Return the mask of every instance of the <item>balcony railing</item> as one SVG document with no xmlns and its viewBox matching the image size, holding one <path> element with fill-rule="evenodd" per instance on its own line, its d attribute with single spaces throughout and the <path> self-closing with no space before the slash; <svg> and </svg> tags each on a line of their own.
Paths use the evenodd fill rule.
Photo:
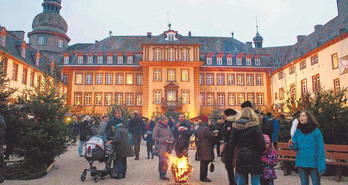
<svg viewBox="0 0 348 185">
<path fill-rule="evenodd" d="M 161 103 L 162 107 L 166 108 L 168 107 L 181 108 L 182 106 L 182 101 L 178 100 L 172 101 L 164 100 L 163 99 Z"/>
</svg>

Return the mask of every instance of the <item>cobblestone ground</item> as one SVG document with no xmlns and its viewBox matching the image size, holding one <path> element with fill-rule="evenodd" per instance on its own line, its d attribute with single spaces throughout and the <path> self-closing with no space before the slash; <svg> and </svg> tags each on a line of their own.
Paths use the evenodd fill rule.
<svg viewBox="0 0 348 185">
<path fill-rule="evenodd" d="M 5 181 L 4 184 L 19 185 L 61 185 L 96 184 L 88 174 L 86 182 L 80 182 L 80 176 L 84 168 L 88 168 L 88 162 L 83 158 L 77 156 L 77 146 L 70 146 L 69 150 L 59 158 L 57 158 L 57 163 L 48 174 L 48 175 L 40 179 L 27 181 Z M 126 178 L 121 180 L 115 179 L 111 179 L 108 175 L 97 184 L 114 184 L 131 185 L 135 184 L 148 185 L 175 184 L 172 174 L 168 171 L 168 176 L 172 181 L 162 181 L 159 179 L 158 166 L 158 158 L 152 159 L 146 159 L 146 149 L 145 142 L 142 142 L 141 149 L 140 160 L 136 161 L 133 157 L 128 159 L 128 170 Z M 195 150 L 190 150 L 189 155 L 190 161 L 194 169 L 192 174 L 187 183 L 194 185 L 203 184 L 208 184 L 227 185 L 228 183 L 227 174 L 223 164 L 220 160 L 220 158 L 216 159 L 215 163 L 215 171 L 212 173 L 208 172 L 208 177 L 213 181 L 210 183 L 201 183 L 199 180 L 199 161 L 194 161 Z M 276 170 L 278 177 L 274 184 L 289 185 L 293 185 L 300 184 L 298 174 L 294 174 L 284 177 L 281 170 Z M 348 178 L 345 176 L 342 182 L 335 182 L 333 176 L 328 177 L 326 176 L 322 178 L 322 185 L 339 185 L 348 184 Z M 103 163 L 97 163 L 98 169 L 103 169 L 104 167 Z"/>
</svg>

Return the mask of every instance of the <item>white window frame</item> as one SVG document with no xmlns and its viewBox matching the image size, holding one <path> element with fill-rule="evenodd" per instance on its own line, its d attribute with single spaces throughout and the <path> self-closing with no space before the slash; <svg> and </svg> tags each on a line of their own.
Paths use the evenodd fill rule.
<svg viewBox="0 0 348 185">
<path fill-rule="evenodd" d="M 207 105 L 210 106 L 214 104 L 214 97 L 212 93 L 207 93 Z"/>
<path fill-rule="evenodd" d="M 228 99 L 229 103 L 228 101 L 229 106 L 233 106 L 236 105 L 236 100 L 235 93 L 229 93 L 228 95 Z"/>
<path fill-rule="evenodd" d="M 123 55 L 119 55 L 121 56 L 117 56 L 117 64 L 123 64 Z"/>
<path fill-rule="evenodd" d="M 131 93 L 126 93 L 126 103 L 125 101 L 126 105 L 127 106 L 133 106 L 133 94 Z"/>
<path fill-rule="evenodd" d="M 69 64 L 70 57 L 68 56 L 64 56 L 64 64 Z"/>
<path fill-rule="evenodd" d="M 77 63 L 79 64 L 83 64 L 83 56 L 78 56 L 77 59 Z"/>
<path fill-rule="evenodd" d="M 242 65 L 242 58 L 241 57 L 237 57 L 236 60 L 236 65 Z"/>
<path fill-rule="evenodd" d="M 227 85 L 235 85 L 235 75 L 233 74 L 228 74 L 227 77 Z"/>
<path fill-rule="evenodd" d="M 97 64 L 103 64 L 103 56 L 97 56 Z"/>
<path fill-rule="evenodd" d="M 83 83 L 83 74 L 81 73 L 79 73 L 75 75 L 75 84 L 80 85 L 84 84 Z"/>
<path fill-rule="evenodd" d="M 207 82 L 207 85 L 213 85 L 214 83 L 213 84 L 214 79 L 214 75 L 212 74 L 207 74 L 207 80 L 206 78 Z"/>
<path fill-rule="evenodd" d="M 85 80 L 86 84 L 91 85 L 92 83 L 92 74 L 86 74 L 86 80 L 85 78 L 86 82 Z"/>
<path fill-rule="evenodd" d="M 255 64 L 256 66 L 260 66 L 261 65 L 261 61 L 259 57 L 257 58 L 255 58 Z"/>
<path fill-rule="evenodd" d="M 85 98 L 85 105 L 89 105 L 88 106 L 92 104 L 92 97 L 91 93 L 86 93 Z"/>
<path fill-rule="evenodd" d="M 217 77 L 217 85 L 224 85 L 224 75 L 222 74 L 218 74 Z"/>
<path fill-rule="evenodd" d="M 103 84 L 103 74 L 96 74 L 96 83 L 94 84 L 98 85 Z"/>
<path fill-rule="evenodd" d="M 133 85 L 134 83 L 134 74 L 130 73 L 127 73 L 126 76 L 126 85 Z"/>
<path fill-rule="evenodd" d="M 113 64 L 113 56 L 107 56 L 107 64 Z"/>
<path fill-rule="evenodd" d="M 155 50 L 155 54 L 154 59 L 156 61 L 161 61 L 161 49 L 160 48 L 156 48 Z"/>
<path fill-rule="evenodd" d="M 256 84 L 257 85 L 263 85 L 263 75 L 261 74 L 257 74 L 256 77 L 256 81 L 257 79 Z"/>
<path fill-rule="evenodd" d="M 143 85 L 143 75 L 141 74 L 137 74 L 136 76 L 137 80 L 136 78 L 136 84 L 139 85 Z"/>
<path fill-rule="evenodd" d="M 247 74 L 247 85 L 254 85 L 254 76 L 251 74 Z"/>
<path fill-rule="evenodd" d="M 188 49 L 183 49 L 182 52 L 182 60 L 185 61 L 189 61 L 189 53 Z"/>
<path fill-rule="evenodd" d="M 177 70 L 171 69 L 168 70 L 168 76 L 167 74 L 168 78 L 168 81 L 176 81 L 176 73 L 175 75 L 176 71 Z"/>
<path fill-rule="evenodd" d="M 156 69 L 155 71 L 154 69 L 154 81 L 161 81 L 161 70 L 160 69 Z"/>
<path fill-rule="evenodd" d="M 180 72 L 182 72 L 181 79 L 183 81 L 189 81 L 189 70 L 188 69 L 184 69 Z"/>
<path fill-rule="evenodd" d="M 109 84 L 108 85 L 112 84 L 112 80 L 113 76 L 112 74 L 106 74 L 106 80 L 105 84 Z"/>
<path fill-rule="evenodd" d="M 248 66 L 252 65 L 251 60 L 250 56 L 249 58 L 248 56 L 246 59 L 246 65 L 250 65 Z"/>
<path fill-rule="evenodd" d="M 223 62 L 222 57 L 217 57 L 217 65 L 222 65 Z"/>
<path fill-rule="evenodd" d="M 75 93 L 74 96 L 75 94 L 75 99 L 74 103 L 76 103 L 76 105 L 81 105 L 82 103 L 82 93 Z"/>
<path fill-rule="evenodd" d="M 38 45 L 43 46 L 45 45 L 45 37 L 43 36 L 39 36 L 38 39 Z"/>
<path fill-rule="evenodd" d="M 22 47 L 21 53 L 21 57 L 24 58 L 25 58 L 26 52 L 26 48 Z"/>
<path fill-rule="evenodd" d="M 232 65 L 233 63 L 232 57 L 227 57 L 227 65 Z"/>
<path fill-rule="evenodd" d="M 264 101 L 263 98 L 263 94 L 262 93 L 258 93 L 257 96 L 257 101 L 258 105 L 263 105 Z"/>
<path fill-rule="evenodd" d="M 189 91 L 187 90 L 183 90 L 182 93 L 182 103 L 185 104 L 189 104 L 190 102 L 189 97 L 190 99 L 189 95 Z"/>
<path fill-rule="evenodd" d="M 175 50 L 172 48 L 171 47 L 168 51 L 168 61 L 175 61 Z"/>
<path fill-rule="evenodd" d="M 206 64 L 208 65 L 212 65 L 212 57 L 206 57 Z"/>
<path fill-rule="evenodd" d="M 225 104 L 225 97 L 224 93 L 218 93 L 218 105 L 220 106 L 224 106 Z"/>
<path fill-rule="evenodd" d="M 122 105 L 123 98 L 123 94 L 121 93 L 117 93 L 116 96 L 116 100 L 115 104 L 118 105 Z"/>
<path fill-rule="evenodd" d="M 95 105 L 102 105 L 102 93 L 95 93 Z"/>
<path fill-rule="evenodd" d="M 105 96 L 105 105 L 111 105 L 112 103 L 112 93 L 106 93 Z"/>
<path fill-rule="evenodd" d="M 204 74 L 202 72 L 200 75 L 200 85 L 204 85 Z"/>
<path fill-rule="evenodd" d="M 133 56 L 127 56 L 127 64 L 133 64 L 134 60 L 133 62 Z"/>
<path fill-rule="evenodd" d="M 0 45 L 3 47 L 5 47 L 6 43 L 6 36 L 5 35 L 1 35 L 0 33 Z"/>
<path fill-rule="evenodd" d="M 64 43 L 63 40 L 59 39 L 58 42 L 58 46 L 59 48 L 63 48 L 64 47 Z"/>
<path fill-rule="evenodd" d="M 93 56 L 88 56 L 87 59 L 87 63 L 89 64 L 93 64 Z"/>
<path fill-rule="evenodd" d="M 160 104 L 161 102 L 161 91 L 154 91 L 154 104 Z"/>
<path fill-rule="evenodd" d="M 122 85 L 123 83 L 123 73 L 120 73 L 116 74 L 116 85 Z"/>
</svg>

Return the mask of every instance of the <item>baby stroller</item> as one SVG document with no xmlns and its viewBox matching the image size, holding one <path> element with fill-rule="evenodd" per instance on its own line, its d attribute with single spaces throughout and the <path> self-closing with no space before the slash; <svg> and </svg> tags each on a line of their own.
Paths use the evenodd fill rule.
<svg viewBox="0 0 348 185">
<path fill-rule="evenodd" d="M 92 177 L 94 177 L 95 182 L 99 182 L 101 178 L 109 174 L 113 179 L 116 175 L 116 169 L 112 168 L 111 169 L 111 164 L 112 158 L 114 154 L 112 147 L 112 145 L 109 145 L 105 147 L 103 139 L 99 136 L 93 136 L 90 140 L 86 142 L 85 151 L 85 158 L 88 162 L 90 166 L 89 169 L 84 169 L 84 170 L 81 175 L 81 181 L 85 182 L 88 171 Z M 106 166 L 104 170 L 97 170 L 96 166 L 92 166 L 95 161 L 99 161 L 100 163 L 104 162 Z"/>
</svg>

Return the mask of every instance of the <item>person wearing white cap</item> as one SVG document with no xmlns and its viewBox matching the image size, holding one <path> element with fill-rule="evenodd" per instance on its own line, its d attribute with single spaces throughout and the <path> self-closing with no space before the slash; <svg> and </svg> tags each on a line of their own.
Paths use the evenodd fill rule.
<svg viewBox="0 0 348 185">
<path fill-rule="evenodd" d="M 140 145 L 142 137 L 144 138 L 145 129 L 145 125 L 142 118 L 138 115 L 138 111 L 136 109 L 134 112 L 134 117 L 130 119 L 129 124 L 129 131 L 132 135 L 133 143 L 134 144 L 135 160 L 139 160 Z"/>
</svg>

